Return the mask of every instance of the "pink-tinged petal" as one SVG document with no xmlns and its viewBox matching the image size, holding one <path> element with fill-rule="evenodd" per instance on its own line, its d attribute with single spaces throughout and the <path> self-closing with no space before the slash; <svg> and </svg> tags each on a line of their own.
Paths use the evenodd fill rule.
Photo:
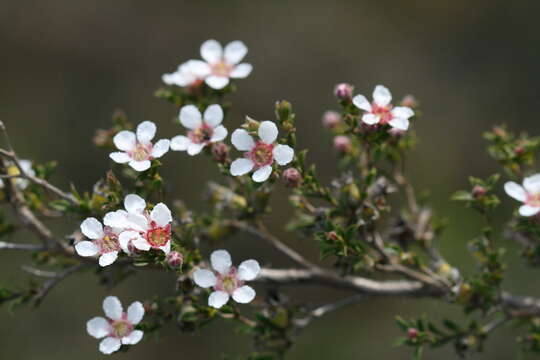
<svg viewBox="0 0 540 360">
<path fill-rule="evenodd" d="M 151 154 L 153 158 L 159 158 L 169 151 L 170 144 L 170 140 L 166 139 L 160 139 L 153 147 L 152 152 Z"/>
<path fill-rule="evenodd" d="M 134 345 L 138 343 L 142 338 L 144 334 L 143 331 L 139 330 L 133 330 L 129 335 L 122 338 L 121 340 L 122 344 L 127 345 Z"/>
<path fill-rule="evenodd" d="M 146 160 L 142 161 L 130 161 L 129 164 L 133 169 L 139 172 L 145 171 L 149 169 L 151 167 L 151 163 L 149 160 Z"/>
<path fill-rule="evenodd" d="M 114 162 L 122 164 L 127 163 L 132 160 L 128 153 L 122 152 L 112 152 L 114 153 L 110 153 L 109 156 Z"/>
<path fill-rule="evenodd" d="M 109 296 L 104 299 L 103 304 L 103 309 L 107 317 L 113 320 L 116 320 L 121 319 L 123 310 L 120 300 L 117 297 L 113 296 Z"/>
<path fill-rule="evenodd" d="M 358 108 L 365 111 L 370 112 L 371 112 L 372 108 L 371 103 L 367 100 L 365 96 L 361 95 L 358 95 L 353 98 L 353 104 Z"/>
<path fill-rule="evenodd" d="M 186 105 L 181 108 L 179 116 L 180 121 L 183 126 L 191 130 L 197 129 L 202 123 L 202 118 L 201 114 L 199 110 L 196 106 L 192 105 Z"/>
<path fill-rule="evenodd" d="M 218 104 L 214 104 L 212 105 L 211 105 L 205 110 L 204 115 L 204 120 L 206 124 L 213 128 L 217 127 L 222 122 L 224 114 L 222 109 L 220 105 Z"/>
<path fill-rule="evenodd" d="M 131 304 L 128 308 L 127 313 L 127 317 L 129 322 L 134 325 L 138 324 L 142 319 L 145 313 L 144 307 L 141 302 L 137 301 Z"/>
<path fill-rule="evenodd" d="M 198 144 L 194 143 L 190 143 L 188 146 L 187 151 L 188 154 L 192 156 L 199 154 L 203 149 L 205 146 L 205 144 L 204 143 Z"/>
<path fill-rule="evenodd" d="M 210 294 L 210 295 L 208 299 L 208 305 L 215 308 L 219 309 L 220 308 L 227 303 L 229 299 L 229 295 L 226 292 L 222 291 L 215 291 Z"/>
<path fill-rule="evenodd" d="M 389 121 L 389 125 L 394 128 L 400 130 L 404 131 L 408 130 L 410 124 L 408 119 L 402 118 L 393 118 L 393 119 Z"/>
<path fill-rule="evenodd" d="M 244 58 L 248 51 L 246 45 L 241 41 L 236 40 L 227 44 L 224 50 L 224 58 L 228 64 L 236 64 L 240 62 Z"/>
<path fill-rule="evenodd" d="M 210 142 L 218 142 L 224 140 L 227 136 L 228 132 L 226 128 L 224 126 L 220 125 L 215 128 L 211 139 Z"/>
<path fill-rule="evenodd" d="M 394 107 L 391 111 L 391 112 L 393 116 L 399 118 L 408 119 L 414 115 L 414 111 L 412 109 L 408 107 L 404 107 L 398 106 L 399 107 Z"/>
<path fill-rule="evenodd" d="M 209 270 L 203 269 L 198 269 L 194 272 L 193 277 L 193 279 L 196 285 L 203 288 L 207 288 L 215 286 L 217 282 L 217 279 L 213 272 Z"/>
<path fill-rule="evenodd" d="M 381 85 L 377 85 L 373 93 L 373 98 L 375 102 L 378 106 L 383 107 L 387 106 L 391 102 L 392 98 L 390 91 L 385 87 Z"/>
<path fill-rule="evenodd" d="M 119 350 L 121 346 L 121 342 L 118 338 L 108 337 L 101 341 L 101 342 L 99 346 L 99 349 L 103 354 L 108 355 L 113 353 Z"/>
<path fill-rule="evenodd" d="M 535 174 L 535 175 L 528 177 L 525 178 L 523 182 L 523 186 L 528 193 L 535 194 L 540 193 L 540 174 Z"/>
<path fill-rule="evenodd" d="M 294 151 L 290 146 L 286 145 L 278 145 L 274 147 L 273 152 L 273 156 L 276 161 L 279 165 L 285 165 L 292 161 L 294 157 Z"/>
<path fill-rule="evenodd" d="M 122 229 L 126 227 L 128 225 L 127 218 L 127 212 L 124 210 L 118 210 L 116 211 L 107 213 L 104 218 L 103 221 L 105 225 L 110 227 Z"/>
<path fill-rule="evenodd" d="M 504 188 L 505 192 L 511 197 L 521 202 L 525 202 L 527 198 L 527 194 L 524 188 L 520 185 L 512 181 L 505 183 Z"/>
<path fill-rule="evenodd" d="M 104 337 L 108 335 L 110 331 L 110 327 L 109 323 L 105 318 L 101 317 L 95 317 L 87 322 L 86 326 L 88 334 L 95 338 L 99 339 Z"/>
<path fill-rule="evenodd" d="M 128 213 L 137 214 L 142 214 L 146 207 L 146 202 L 143 198 L 136 194 L 129 194 L 125 197 L 124 202 L 124 207 L 127 211 Z"/>
<path fill-rule="evenodd" d="M 245 285 L 238 288 L 233 292 L 232 296 L 235 301 L 239 303 L 245 304 L 250 302 L 255 298 L 256 294 L 254 289 L 247 285 Z"/>
<path fill-rule="evenodd" d="M 232 164 L 231 163 L 230 171 L 231 175 L 236 176 L 240 176 L 248 173 L 253 169 L 254 165 L 254 164 L 251 160 L 244 158 L 241 158 L 234 160 Z"/>
<path fill-rule="evenodd" d="M 231 140 L 232 143 L 238 151 L 250 151 L 255 145 L 253 138 L 249 135 L 247 131 L 243 129 L 237 129 L 232 133 Z"/>
<path fill-rule="evenodd" d="M 247 63 L 243 63 L 238 65 L 232 70 L 230 74 L 229 74 L 231 78 L 238 78 L 236 79 L 246 78 L 251 73 L 253 68 L 251 64 Z"/>
<path fill-rule="evenodd" d="M 252 180 L 256 182 L 263 182 L 267 180 L 271 174 L 272 172 L 272 167 L 271 165 L 267 165 L 258 169 L 254 172 L 252 176 Z"/>
<path fill-rule="evenodd" d="M 209 63 L 212 64 L 221 60 L 223 53 L 222 47 L 220 43 L 215 40 L 211 39 L 204 42 L 201 46 L 200 53 L 202 58 Z"/>
<path fill-rule="evenodd" d="M 155 205 L 150 215 L 151 218 L 158 226 L 163 227 L 167 226 L 171 221 L 172 223 L 172 217 L 170 209 L 163 203 L 157 203 L 159 204 Z"/>
<path fill-rule="evenodd" d="M 118 256 L 118 252 L 116 251 L 112 251 L 107 253 L 102 254 L 99 258 L 99 264 L 102 268 L 103 267 L 110 265 L 115 262 Z"/>
<path fill-rule="evenodd" d="M 229 77 L 211 75 L 205 79 L 206 84 L 210 87 L 216 90 L 219 90 L 225 88 L 229 83 Z"/>
<path fill-rule="evenodd" d="M 540 207 L 535 207 L 528 205 L 524 205 L 520 207 L 519 210 L 520 215 L 526 217 L 533 216 L 539 213 L 540 211 Z"/>
<path fill-rule="evenodd" d="M 142 238 L 139 237 L 131 242 L 135 248 L 141 251 L 149 251 L 151 248 L 151 246 L 146 239 Z"/>
<path fill-rule="evenodd" d="M 75 249 L 78 255 L 85 257 L 94 256 L 98 254 L 99 252 L 99 247 L 92 242 L 90 241 L 81 241 L 75 245 Z"/>
<path fill-rule="evenodd" d="M 378 123 L 380 119 L 379 116 L 369 113 L 367 113 L 362 116 L 362 121 L 367 124 L 369 125 L 373 125 Z"/>
<path fill-rule="evenodd" d="M 82 232 L 87 238 L 92 239 L 100 239 L 104 236 L 103 227 L 102 225 L 97 219 L 93 218 L 87 218 L 82 222 L 80 227 Z"/>
<path fill-rule="evenodd" d="M 134 149 L 136 144 L 136 134 L 131 131 L 123 130 L 125 131 L 120 131 L 119 133 L 114 136 L 113 141 L 115 145 L 119 150 L 126 151 L 130 151 Z"/>
<path fill-rule="evenodd" d="M 191 142 L 188 137 L 181 135 L 179 135 L 171 139 L 170 146 L 171 150 L 176 151 L 186 151 L 188 147 Z"/>
<path fill-rule="evenodd" d="M 146 144 L 150 143 L 150 141 L 154 138 L 156 131 L 156 126 L 153 122 L 149 121 L 144 121 L 137 126 L 137 138 L 139 142 Z"/>
<path fill-rule="evenodd" d="M 231 257 L 228 251 L 224 250 L 217 250 L 211 253 L 211 260 L 212 268 L 218 272 L 222 274 L 227 274 L 232 266 L 232 262 Z"/>
<path fill-rule="evenodd" d="M 246 281 L 250 281 L 255 279 L 258 275 L 261 269 L 259 263 L 255 260 L 251 259 L 249 260 L 244 261 L 239 265 L 238 270 L 238 278 L 241 280 Z"/>
<path fill-rule="evenodd" d="M 263 121 L 260 125 L 258 130 L 258 134 L 260 138 L 264 143 L 269 144 L 273 144 L 277 138 L 278 134 L 278 130 L 276 124 L 270 121 Z"/>
</svg>

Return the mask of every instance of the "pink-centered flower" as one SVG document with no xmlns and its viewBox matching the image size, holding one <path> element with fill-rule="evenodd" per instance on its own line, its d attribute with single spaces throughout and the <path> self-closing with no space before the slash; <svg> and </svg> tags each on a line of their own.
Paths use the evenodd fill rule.
<svg viewBox="0 0 540 360">
<path fill-rule="evenodd" d="M 201 60 L 189 60 L 178 67 L 177 71 L 168 74 L 164 74 L 162 77 L 163 82 L 168 85 L 175 85 L 181 87 L 194 87 L 199 85 L 203 83 L 205 78 L 211 73 L 211 70 L 207 63 Z"/>
<path fill-rule="evenodd" d="M 278 134 L 278 130 L 276 125 L 270 121 L 262 121 L 258 129 L 258 134 L 259 140 L 254 140 L 245 129 L 238 129 L 233 132 L 231 139 L 233 145 L 240 151 L 245 151 L 243 158 L 236 159 L 231 165 L 230 171 L 233 176 L 240 176 L 248 173 L 254 170 L 252 178 L 255 182 L 265 182 L 272 172 L 272 165 L 274 161 L 283 166 L 292 161 L 294 156 L 294 151 L 289 145 L 275 144 Z"/>
<path fill-rule="evenodd" d="M 409 118 L 415 114 L 410 107 L 401 106 L 393 107 L 391 103 L 392 97 L 390 91 L 385 87 L 381 85 L 377 85 L 373 93 L 373 102 L 370 103 L 364 95 L 358 95 L 353 98 L 353 102 L 356 107 L 364 111 L 362 118 L 362 122 L 369 125 L 373 125 L 378 124 L 383 125 L 387 124 L 393 128 L 405 131 L 409 128 Z"/>
<path fill-rule="evenodd" d="M 118 258 L 118 253 L 121 249 L 118 240 L 119 229 L 106 226 L 104 227 L 96 218 L 87 218 L 82 223 L 80 227 L 82 232 L 90 241 L 87 240 L 78 242 L 75 246 L 75 250 L 80 256 L 89 257 L 99 255 L 99 264 L 103 267 L 112 264 Z"/>
<path fill-rule="evenodd" d="M 215 104 L 208 106 L 203 115 L 195 105 L 187 105 L 181 108 L 179 118 L 182 125 L 188 129 L 187 136 L 181 135 L 174 137 L 171 141 L 171 150 L 178 151 L 185 151 L 192 156 L 200 153 L 204 147 L 216 142 L 224 140 L 228 133 L 227 129 L 221 124 L 223 117 L 223 111 L 220 105 Z"/>
<path fill-rule="evenodd" d="M 153 122 L 145 121 L 138 125 L 135 133 L 131 131 L 124 130 L 115 135 L 113 139 L 115 146 L 122 151 L 110 153 L 110 158 L 117 163 L 128 163 L 135 171 L 144 171 L 150 168 L 151 164 L 151 160 L 162 157 L 169 149 L 170 141 L 167 139 L 160 140 L 154 144 L 150 141 L 154 138 L 156 131 L 156 126 Z"/>
<path fill-rule="evenodd" d="M 210 295 L 208 299 L 208 305 L 216 308 L 220 308 L 228 302 L 231 296 L 237 303 L 249 303 L 254 299 L 256 294 L 254 289 L 247 285 L 243 282 L 254 280 L 258 275 L 260 271 L 260 264 L 255 260 L 247 260 L 242 262 L 238 268 L 232 266 L 232 262 L 230 254 L 225 250 L 216 250 L 211 255 L 211 263 L 213 271 L 205 269 L 197 269 L 193 275 L 194 282 L 199 286 L 203 288 L 213 288 L 214 290 Z"/>
<path fill-rule="evenodd" d="M 143 331 L 134 329 L 139 324 L 143 317 L 145 312 L 143 305 L 139 301 L 134 302 L 128 307 L 127 312 L 124 312 L 121 304 L 118 298 L 114 296 L 107 296 L 103 302 L 103 309 L 107 318 L 101 317 L 95 317 L 87 322 L 87 332 L 93 337 L 99 339 L 105 338 L 100 342 L 99 349 L 103 354 L 109 355 L 119 350 L 122 345 L 135 345 L 141 340 L 144 334 Z"/>
<path fill-rule="evenodd" d="M 504 188 L 506 193 L 513 198 L 523 203 L 523 204 L 519 209 L 519 214 L 526 217 L 533 216 L 540 212 L 540 174 L 534 174 L 536 175 L 524 178 L 522 186 L 512 181 L 505 183 Z"/>
</svg>

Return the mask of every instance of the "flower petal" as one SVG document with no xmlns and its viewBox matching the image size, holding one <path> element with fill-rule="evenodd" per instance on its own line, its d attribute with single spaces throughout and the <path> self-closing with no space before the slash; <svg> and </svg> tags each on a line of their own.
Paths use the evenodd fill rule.
<svg viewBox="0 0 540 360">
<path fill-rule="evenodd" d="M 191 130 L 197 129 L 202 123 L 202 119 L 201 114 L 199 110 L 196 106 L 192 105 L 186 105 L 181 108 L 179 116 L 180 121 L 183 126 Z"/>
<path fill-rule="evenodd" d="M 163 203 L 157 203 L 159 204 L 155 205 L 150 215 L 151 218 L 158 226 L 163 227 L 167 226 L 171 221 L 172 223 L 172 217 L 171 212 L 167 206 Z"/>
<path fill-rule="evenodd" d="M 224 250 L 217 250 L 211 253 L 211 260 L 212 268 L 222 274 L 227 274 L 229 271 L 232 264 L 231 257 L 228 251 Z"/>
<path fill-rule="evenodd" d="M 362 116 L 362 121 L 367 124 L 369 125 L 373 125 L 378 123 L 380 119 L 379 116 L 369 113 L 367 113 Z"/>
<path fill-rule="evenodd" d="M 142 214 L 146 207 L 146 202 L 143 198 L 136 194 L 129 194 L 125 197 L 124 202 L 124 207 L 127 211 L 128 212 L 134 214 Z"/>
<path fill-rule="evenodd" d="M 251 160 L 244 158 L 240 158 L 233 161 L 230 167 L 230 171 L 231 175 L 236 176 L 240 176 L 248 173 L 253 169 L 254 165 L 254 164 Z"/>
<path fill-rule="evenodd" d="M 210 295 L 208 299 L 208 305 L 215 308 L 219 309 L 220 308 L 227 303 L 229 299 L 229 295 L 226 292 L 222 291 L 215 291 L 210 294 Z"/>
<path fill-rule="evenodd" d="M 290 146 L 286 145 L 278 145 L 274 147 L 273 152 L 273 156 L 276 161 L 279 165 L 285 165 L 292 161 L 292 160 L 294 156 L 294 151 Z"/>
<path fill-rule="evenodd" d="M 535 175 L 528 177 L 525 178 L 523 182 L 523 186 L 527 192 L 534 194 L 540 193 L 540 174 L 535 174 Z"/>
<path fill-rule="evenodd" d="M 276 124 L 270 121 L 263 121 L 260 125 L 258 130 L 258 134 L 260 138 L 264 143 L 268 144 L 272 144 L 277 138 L 278 134 L 278 130 Z"/>
<path fill-rule="evenodd" d="M 382 107 L 386 106 L 391 102 L 392 98 L 390 91 L 385 87 L 381 85 L 377 85 L 374 90 L 373 94 L 373 98 L 375 102 L 377 105 Z"/>
<path fill-rule="evenodd" d="M 183 71 L 187 71 L 192 74 L 196 77 L 200 79 L 201 79 L 207 76 L 211 73 L 211 69 L 209 65 L 205 62 L 201 60 L 190 60 L 183 64 L 185 68 L 186 69 Z"/>
<path fill-rule="evenodd" d="M 251 64 L 247 63 L 243 63 L 234 67 L 234 69 L 230 72 L 229 76 L 232 78 L 246 78 L 251 73 L 253 68 Z"/>
<path fill-rule="evenodd" d="M 127 313 L 127 317 L 129 322 L 134 325 L 138 324 L 142 319 L 145 313 L 144 307 L 141 302 L 137 301 L 131 304 L 128 308 Z"/>
<path fill-rule="evenodd" d="M 100 239 L 104 236 L 103 227 L 101 223 L 96 219 L 91 217 L 86 219 L 81 223 L 80 227 L 82 232 L 87 238 L 92 239 Z"/>
<path fill-rule="evenodd" d="M 140 238 L 140 234 L 138 232 L 134 231 L 123 231 L 119 236 L 119 242 L 121 247 L 123 251 L 129 254 L 130 253 L 129 248 L 129 243 L 132 241 Z"/>
<path fill-rule="evenodd" d="M 146 144 L 150 142 L 154 137 L 156 132 L 156 126 L 153 122 L 149 121 L 144 121 L 137 126 L 137 138 L 139 142 Z"/>
<path fill-rule="evenodd" d="M 529 217 L 537 214 L 540 212 L 540 207 L 535 207 L 528 205 L 524 205 L 519 208 L 519 212 L 521 216 Z"/>
<path fill-rule="evenodd" d="M 142 338 L 144 334 L 143 331 L 139 330 L 133 330 L 129 335 L 122 338 L 121 340 L 122 344 L 127 345 L 134 345 L 138 343 Z"/>
<path fill-rule="evenodd" d="M 142 232 L 146 232 L 149 228 L 149 222 L 147 217 L 143 214 L 128 213 L 126 217 L 127 223 L 127 227 L 128 229 L 137 231 Z"/>
<path fill-rule="evenodd" d="M 368 112 L 371 112 L 372 108 L 371 104 L 364 95 L 358 95 L 353 98 L 353 104 L 358 108 Z"/>
<path fill-rule="evenodd" d="M 133 150 L 136 144 L 136 138 L 135 134 L 131 131 L 123 130 L 125 131 L 121 131 L 114 136 L 113 141 L 116 147 L 120 150 L 125 151 L 129 151 Z"/>
<path fill-rule="evenodd" d="M 129 164 L 133 169 L 140 172 L 145 171 L 149 169 L 151 165 L 151 163 L 149 160 L 139 161 L 133 161 L 135 160 L 131 161 L 130 160 Z"/>
<path fill-rule="evenodd" d="M 203 143 L 197 144 L 192 142 L 188 145 L 187 152 L 188 154 L 192 156 L 199 154 L 203 149 L 205 146 L 205 144 Z"/>
<path fill-rule="evenodd" d="M 113 353 L 120 349 L 121 345 L 121 341 L 119 339 L 111 337 L 108 337 L 101 341 L 101 342 L 99 346 L 99 350 L 104 354 L 108 355 Z"/>
<path fill-rule="evenodd" d="M 527 194 L 524 188 L 520 185 L 512 181 L 505 183 L 504 188 L 505 192 L 511 197 L 521 202 L 525 202 L 527 198 Z"/>
<path fill-rule="evenodd" d="M 125 228 L 128 224 L 127 219 L 127 212 L 124 210 L 118 210 L 116 211 L 107 213 L 104 218 L 103 221 L 105 226 L 121 229 Z"/>
<path fill-rule="evenodd" d="M 113 320 L 116 320 L 121 319 L 123 310 L 120 300 L 117 297 L 113 296 L 109 296 L 104 299 L 103 304 L 103 309 L 107 317 Z"/>
<path fill-rule="evenodd" d="M 227 63 L 232 64 L 236 64 L 240 62 L 244 58 L 248 51 L 246 45 L 242 41 L 233 41 L 227 44 L 224 50 L 224 57 Z"/>
<path fill-rule="evenodd" d="M 147 240 L 141 237 L 139 237 L 135 239 L 131 241 L 131 242 L 135 248 L 141 251 L 148 251 L 151 249 L 151 245 L 149 244 Z"/>
<path fill-rule="evenodd" d="M 272 172 L 272 167 L 271 165 L 267 165 L 258 169 L 253 173 L 252 177 L 253 181 L 258 182 L 263 182 L 267 180 L 271 174 Z"/>
<path fill-rule="evenodd" d="M 169 151 L 170 144 L 170 140 L 166 139 L 160 139 L 153 147 L 152 152 L 151 154 L 153 158 L 159 158 Z"/>
<path fill-rule="evenodd" d="M 205 110 L 204 115 L 204 119 L 205 123 L 213 128 L 217 127 L 222 122 L 224 114 L 222 109 L 220 105 L 218 104 L 214 104 L 212 105 L 211 105 Z"/>
<path fill-rule="evenodd" d="M 410 123 L 408 119 L 404 118 L 393 118 L 393 119 L 389 121 L 389 125 L 394 128 L 396 129 L 405 131 L 408 130 L 409 126 Z"/>
<path fill-rule="evenodd" d="M 98 254 L 99 253 L 99 249 L 97 245 L 90 241 L 81 241 L 75 245 L 75 249 L 78 255 L 85 257 L 94 256 Z"/>
<path fill-rule="evenodd" d="M 200 52 L 202 58 L 206 61 L 211 64 L 221 60 L 223 52 L 221 44 L 215 40 L 211 39 L 206 41 L 201 45 Z"/>
<path fill-rule="evenodd" d="M 207 288 L 215 286 L 217 282 L 217 279 L 213 272 L 209 270 L 203 269 L 198 269 L 194 272 L 193 277 L 193 279 L 196 285 L 197 285 L 203 288 Z"/>
<path fill-rule="evenodd" d="M 131 157 L 127 153 L 123 152 L 112 152 L 114 153 L 110 153 L 109 156 L 114 162 L 122 164 L 131 161 Z"/>
<path fill-rule="evenodd" d="M 414 111 L 408 107 L 397 106 L 399 107 L 394 107 L 391 112 L 394 117 L 408 119 L 414 115 Z"/>
<path fill-rule="evenodd" d="M 243 304 L 251 302 L 255 297 L 256 293 L 254 289 L 247 285 L 245 285 L 238 288 L 233 292 L 232 296 L 235 301 Z"/>
<path fill-rule="evenodd" d="M 167 242 L 165 245 L 158 247 L 161 251 L 163 251 L 165 255 L 168 255 L 170 253 L 171 247 L 171 243 L 172 242 L 168 241 Z"/>
<path fill-rule="evenodd" d="M 174 151 L 186 151 L 188 147 L 191 142 L 188 137 L 181 135 L 179 135 L 171 139 L 170 145 L 170 149 Z"/>
<path fill-rule="evenodd" d="M 105 318 L 101 317 L 94 317 L 87 322 L 86 326 L 88 334 L 95 338 L 99 339 L 104 337 L 108 335 L 110 331 L 110 327 L 109 323 Z"/>
<path fill-rule="evenodd" d="M 212 88 L 218 90 L 222 89 L 228 85 L 229 83 L 229 79 L 228 77 L 211 75 L 205 79 L 206 84 Z"/>
<path fill-rule="evenodd" d="M 212 136 L 210 140 L 210 142 L 218 142 L 224 140 L 227 136 L 228 132 L 226 128 L 224 126 L 220 125 L 215 128 Z"/>
<path fill-rule="evenodd" d="M 252 149 L 255 145 L 253 138 L 249 135 L 247 131 L 243 129 L 237 129 L 232 133 L 231 140 L 232 143 L 238 151 L 248 151 Z"/>
<path fill-rule="evenodd" d="M 118 256 L 118 252 L 116 251 L 112 251 L 102 254 L 99 258 L 99 265 L 103 267 L 110 265 L 115 262 Z"/>
<path fill-rule="evenodd" d="M 241 280 L 246 281 L 250 281 L 255 279 L 258 275 L 260 271 L 260 266 L 258 262 L 255 260 L 252 259 L 244 261 L 239 265 L 238 270 L 238 278 Z"/>
</svg>

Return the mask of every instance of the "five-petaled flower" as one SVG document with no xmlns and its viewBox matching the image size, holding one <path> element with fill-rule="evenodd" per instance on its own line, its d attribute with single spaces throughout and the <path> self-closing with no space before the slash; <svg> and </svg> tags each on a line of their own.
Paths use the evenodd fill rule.
<svg viewBox="0 0 540 360">
<path fill-rule="evenodd" d="M 99 255 L 99 264 L 103 267 L 112 264 L 117 259 L 120 246 L 118 239 L 119 229 L 106 226 L 104 227 L 96 218 L 87 218 L 82 223 L 80 227 L 83 234 L 92 241 L 83 240 L 74 245 L 77 252 L 80 256 L 86 257 Z"/>
<path fill-rule="evenodd" d="M 524 203 L 519 209 L 519 214 L 522 216 L 534 216 L 540 212 L 540 174 L 536 174 L 532 176 L 524 178 L 522 186 L 512 181 L 508 182 L 503 186 L 507 194 L 517 200 Z"/>
<path fill-rule="evenodd" d="M 192 105 L 187 105 L 181 108 L 179 116 L 181 124 L 189 130 L 187 136 L 179 135 L 171 139 L 171 150 L 180 151 L 186 151 L 190 155 L 194 155 L 199 154 L 204 147 L 213 143 L 224 140 L 228 133 L 227 130 L 221 123 L 223 119 L 223 111 L 220 105 L 214 103 L 206 109 L 203 116 L 196 106 Z"/>
<path fill-rule="evenodd" d="M 414 114 L 413 110 L 408 107 L 402 106 L 393 107 L 391 103 L 392 97 L 390 91 L 385 87 L 381 85 L 377 85 L 373 93 L 373 102 L 371 103 L 362 95 L 358 95 L 353 98 L 354 105 L 360 109 L 365 111 L 362 117 L 362 122 L 369 125 L 373 125 L 377 124 L 384 125 L 388 124 L 393 128 L 404 131 L 408 129 L 409 125 L 409 118 L 413 116 Z"/>
<path fill-rule="evenodd" d="M 151 160 L 162 157 L 169 149 L 170 141 L 167 139 L 160 140 L 154 144 L 150 141 L 154 138 L 156 131 L 156 126 L 153 122 L 145 121 L 138 125 L 136 132 L 124 130 L 115 135 L 113 139 L 115 146 L 122 151 L 110 153 L 110 158 L 117 163 L 128 163 L 135 171 L 144 171 L 150 168 L 151 164 Z"/>
<path fill-rule="evenodd" d="M 87 332 L 92 336 L 98 339 L 105 338 L 100 342 L 99 349 L 103 354 L 111 354 L 120 349 L 121 345 L 135 345 L 143 338 L 143 331 L 135 329 L 135 326 L 141 322 L 145 312 L 143 305 L 139 301 L 134 302 L 128 307 L 127 312 L 124 312 L 121 304 L 118 298 L 113 296 L 107 296 L 103 302 L 103 309 L 107 318 L 101 317 L 95 317 L 87 322 Z"/>
<path fill-rule="evenodd" d="M 244 158 L 236 159 L 231 165 L 230 171 L 233 176 L 238 176 L 246 174 L 255 170 L 251 178 L 256 182 L 263 182 L 268 179 L 272 171 L 272 165 L 274 160 L 280 165 L 285 165 L 292 161 L 294 155 L 294 151 L 289 145 L 275 144 L 278 134 L 278 130 L 276 125 L 270 121 L 262 121 L 258 129 L 258 137 L 261 139 L 256 141 L 243 129 L 238 129 L 233 132 L 231 139 L 234 146 L 240 151 L 245 151 Z"/>
<path fill-rule="evenodd" d="M 232 266 L 232 262 L 230 254 L 225 250 L 216 250 L 211 255 L 211 264 L 214 271 L 203 269 L 197 269 L 193 275 L 194 282 L 199 286 L 203 288 L 208 288 L 212 287 L 214 290 L 210 295 L 208 299 L 208 305 L 216 308 L 220 308 L 228 302 L 231 296 L 237 303 L 248 303 L 252 301 L 256 294 L 254 289 L 247 285 L 243 282 L 254 280 L 258 275 L 260 271 L 260 264 L 255 260 L 247 260 L 242 262 L 238 268 Z"/>
<path fill-rule="evenodd" d="M 181 87 L 194 87 L 198 86 L 203 83 L 204 79 L 210 74 L 210 68 L 207 63 L 201 60 L 189 60 L 178 67 L 177 71 L 168 74 L 164 74 L 162 77 L 163 82 L 168 85 L 175 85 Z"/>
</svg>

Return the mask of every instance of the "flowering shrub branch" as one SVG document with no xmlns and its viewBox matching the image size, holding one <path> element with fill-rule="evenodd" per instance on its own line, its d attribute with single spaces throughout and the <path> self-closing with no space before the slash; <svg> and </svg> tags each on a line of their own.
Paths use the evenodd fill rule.
<svg viewBox="0 0 540 360">
<path fill-rule="evenodd" d="M 0 303 L 11 306 L 38 305 L 66 278 L 90 269 L 109 288 L 147 268 L 173 272 L 178 276 L 169 297 L 151 296 L 142 302 L 134 301 L 125 311 L 119 299 L 112 295 L 102 301 L 106 317 L 95 317 L 87 322 L 87 333 L 100 340 L 99 349 L 104 355 L 127 350 L 168 323 L 174 323 L 184 332 L 199 330 L 220 318 L 239 323 L 254 339 L 254 351 L 246 359 L 282 359 L 300 331 L 314 320 L 341 308 L 382 296 L 425 297 L 460 306 L 468 318 L 462 325 L 447 319 L 438 324 L 424 317 L 410 320 L 396 319 L 405 334 L 399 343 L 413 348 L 415 358 L 421 358 L 425 348 L 453 343 L 459 355 L 481 350 L 490 333 L 507 324 L 520 325 L 518 340 L 523 351 L 540 352 L 540 298 L 513 294 L 504 290 L 504 241 L 514 240 L 522 245 L 525 262 L 536 267 L 540 261 L 540 175 L 533 175 L 540 138 L 514 135 L 503 126 L 485 134 L 491 156 L 500 163 L 509 180 L 501 186 L 499 173 L 486 179 L 470 178 L 471 188 L 456 192 L 452 198 L 481 215 L 484 224 L 468 247 L 478 265 L 477 272 L 466 276 L 448 262 L 438 250 L 438 240 L 445 224 L 418 194 L 406 175 L 406 157 L 416 143 L 414 129 L 420 118 L 418 103 L 411 95 L 395 102 L 389 89 L 381 85 L 375 87 L 371 101 L 347 84 L 338 84 L 334 90 L 341 110 L 324 112 L 323 125 L 331 132 L 340 170 L 330 184 L 321 183 L 314 165 L 307 162 L 307 150 L 297 149 L 295 115 L 290 102 L 278 101 L 275 106 L 276 121 L 259 121 L 247 116 L 241 127 L 232 131 L 227 117 L 230 106 L 225 97 L 236 90 L 237 80 L 249 76 L 253 66 L 242 62 L 248 47 L 236 40 L 223 48 L 216 40 L 209 40 L 200 47 L 203 60 L 190 60 L 179 66 L 178 71 L 162 76 L 167 87 L 155 93 L 178 108 L 181 132 L 155 141 L 159 126 L 148 120 L 135 126 L 121 112 L 113 115 L 113 127 L 96 131 L 95 145 L 108 150 L 114 166 L 90 191 L 62 190 L 50 182 L 56 163 L 39 164 L 19 158 L 11 143 L 5 125 L 0 123 L 5 139 L 0 155 L 3 202 L 11 207 L 0 212 L 0 236 L 7 238 L 24 227 L 34 234 L 37 242 L 0 241 L 0 251 L 30 251 L 32 264 L 20 268 L 37 280 L 27 287 L 0 287 Z M 223 178 L 207 184 L 206 197 L 212 210 L 198 214 L 167 195 L 159 158 L 173 156 L 202 156 L 217 166 Z M 290 189 L 290 203 L 296 214 L 287 224 L 287 230 L 309 240 L 319 250 L 321 259 L 331 259 L 333 267 L 324 266 L 293 249 L 267 229 L 264 220 L 273 191 L 281 185 Z M 264 254 L 253 254 L 253 259 L 241 259 L 236 267 L 227 249 L 205 251 L 216 239 L 229 240 L 242 232 L 273 247 L 295 266 L 290 268 L 270 268 Z M 288 299 L 287 286 L 309 285 L 349 291 L 349 296 L 310 308 L 308 299 Z M 497 194 L 502 189 L 521 204 L 501 235 L 492 220 L 501 201 Z M 73 226 L 72 234 L 55 234 L 43 219 L 61 217 Z M 17 221 L 3 213 L 12 210 Z M 248 303 L 256 312 L 245 312 Z M 233 156 L 229 141 L 238 152 Z M 183 153 L 170 155 L 169 149 Z"/>
</svg>

